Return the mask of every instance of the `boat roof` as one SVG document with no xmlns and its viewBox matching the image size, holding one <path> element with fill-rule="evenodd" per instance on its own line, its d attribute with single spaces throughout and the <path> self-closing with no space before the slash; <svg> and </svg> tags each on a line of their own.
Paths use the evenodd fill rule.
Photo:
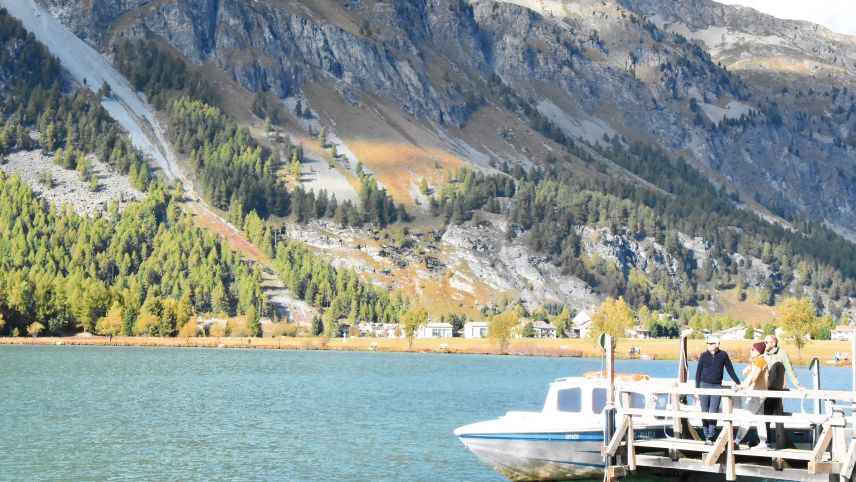
<svg viewBox="0 0 856 482">
<path fill-rule="evenodd" d="M 677 386 L 679 383 L 676 378 L 648 378 L 640 380 L 624 380 L 616 379 L 616 385 L 620 385 L 626 388 L 633 385 L 648 386 L 653 385 L 661 387 L 666 386 Z M 572 385 L 577 386 L 581 385 L 604 386 L 608 385 L 608 378 L 590 378 L 581 376 L 569 377 L 557 378 L 550 385 Z"/>
</svg>

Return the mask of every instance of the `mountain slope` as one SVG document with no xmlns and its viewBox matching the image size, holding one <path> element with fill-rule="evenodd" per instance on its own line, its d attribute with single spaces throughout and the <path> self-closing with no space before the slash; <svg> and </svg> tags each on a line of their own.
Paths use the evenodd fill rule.
<svg viewBox="0 0 856 482">
<path fill-rule="evenodd" d="M 356 110 L 370 119 L 372 126 L 388 124 L 392 131 L 380 128 L 379 140 L 420 147 L 419 160 L 429 160 L 435 148 L 471 163 L 541 161 L 550 154 L 550 145 L 509 118 L 490 108 L 491 74 L 497 73 L 504 84 L 531 101 L 568 136 L 590 142 L 617 133 L 629 141 L 654 142 L 672 152 L 684 154 L 720 182 L 788 219 L 800 212 L 848 230 L 855 229 L 853 144 L 852 94 L 844 93 L 830 99 L 824 72 L 836 83 L 854 81 L 852 38 L 816 31 L 816 27 L 780 21 L 744 9 L 705 2 L 687 2 L 672 10 L 656 2 L 529 2 L 538 9 L 495 1 L 451 2 L 281 2 L 124 2 L 108 7 L 55 0 L 48 2 L 64 22 L 108 51 L 110 43 L 128 37 L 153 36 L 162 38 L 193 62 L 214 61 L 241 85 L 251 90 L 271 90 L 281 96 L 310 95 L 338 97 L 345 104 L 325 111 L 335 123 L 338 111 Z M 776 83 L 786 84 L 805 64 L 818 93 L 776 91 Z M 714 57 L 669 30 L 707 39 L 722 31 L 726 41 L 705 46 Z M 367 142 L 369 133 L 338 124 L 342 140 Z M 395 120 L 397 108 L 424 121 L 414 129 Z M 450 145 L 445 136 L 465 142 L 467 147 Z M 816 194 L 818 184 L 824 185 L 825 197 Z M 394 169 L 384 182 L 403 173 Z M 321 92 L 310 87 L 323 83 Z M 406 190 L 396 191 L 403 201 Z M 669 11 L 669 17 L 654 14 Z"/>
<path fill-rule="evenodd" d="M 645 275 L 650 293 L 662 289 L 688 292 L 680 297 L 640 295 L 640 303 L 699 303 L 697 294 L 739 284 L 800 295 L 808 277 L 792 273 L 802 259 L 837 269 L 824 274 L 823 288 L 839 310 L 849 308 L 853 281 L 846 264 L 815 254 L 790 229 L 815 239 L 828 239 L 810 223 L 828 223 L 845 234 L 855 228 L 856 179 L 853 94 L 833 84 L 853 82 L 851 39 L 709 2 L 680 2 L 673 12 L 660 2 L 458 1 L 243 2 L 131 1 L 110 3 L 43 0 L 63 22 L 110 56 L 128 39 L 154 39 L 199 69 L 220 69 L 233 90 L 268 91 L 284 99 L 284 132 L 304 140 L 326 129 L 343 155 L 327 158 L 341 174 L 355 178 L 357 160 L 414 213 L 417 235 L 445 227 L 430 214 L 430 196 L 419 192 L 423 179 L 436 196 L 460 184 L 453 174 L 462 166 L 517 180 L 523 194 L 500 202 L 503 217 L 474 219 L 493 226 L 485 237 L 526 240 L 526 265 L 537 266 L 544 255 L 564 271 L 548 283 L 573 289 L 527 293 L 532 301 L 587 304 L 603 294 L 630 294 L 634 269 Z M 469 294 L 458 303 L 486 304 L 508 285 L 519 294 L 520 286 L 506 281 L 526 270 L 513 270 L 481 293 L 466 280 L 485 280 L 484 271 L 461 263 L 456 273 L 428 275 L 442 299 L 450 286 Z M 723 223 L 737 220 L 733 205 L 762 213 L 787 227 L 782 233 L 741 218 L 741 225 L 700 226 L 698 208 L 680 210 L 693 196 L 714 201 Z M 609 212 L 599 216 L 563 204 L 569 195 L 541 182 L 545 179 L 609 194 L 605 200 L 589 192 L 572 200 L 591 208 L 601 205 L 633 213 L 630 217 Z M 542 217 L 547 209 L 570 214 L 551 228 Z M 230 115 L 253 122 L 249 106 L 231 105 Z M 730 244 L 731 230 L 755 236 L 740 247 Z M 413 293 L 431 291 L 423 282 L 407 280 Z M 402 280 L 394 274 L 377 278 L 390 287 Z M 767 267 L 750 277 L 753 258 Z M 309 107 L 309 115 L 293 115 L 297 103 Z M 579 288 L 579 278 L 595 287 L 596 294 Z M 567 235 L 568 243 L 548 239 L 551 233 Z M 634 200 L 627 208 L 610 196 Z M 510 256 L 497 244 L 492 256 Z M 694 273 L 710 264 L 703 281 Z M 557 196 L 552 206 L 538 196 Z M 444 261 L 462 257 L 450 252 Z"/>
</svg>

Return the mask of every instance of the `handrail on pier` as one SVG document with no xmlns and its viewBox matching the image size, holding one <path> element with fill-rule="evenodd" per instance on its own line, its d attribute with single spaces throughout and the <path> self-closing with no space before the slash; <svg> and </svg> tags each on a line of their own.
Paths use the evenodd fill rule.
<svg viewBox="0 0 856 482">
<path fill-rule="evenodd" d="M 831 401 L 843 401 L 856 402 L 856 392 L 850 391 L 817 390 L 809 389 L 775 391 L 773 390 L 736 390 L 732 388 L 717 389 L 713 388 L 697 388 L 686 386 L 649 386 L 641 385 L 637 382 L 616 382 L 615 387 L 618 392 L 648 392 L 660 394 L 695 395 L 712 395 L 734 397 L 750 397 L 796 399 L 815 399 Z"/>
<path fill-rule="evenodd" d="M 856 409 L 847 416 L 843 410 L 849 406 L 856 407 L 856 391 L 841 391 L 805 389 L 787 391 L 696 388 L 679 373 L 680 382 L 671 383 L 615 382 L 613 376 L 609 377 L 610 400 L 622 400 L 612 408 L 617 426 L 614 432 L 610 431 L 601 452 L 607 461 L 607 479 L 623 476 L 641 466 L 686 471 L 724 473 L 727 480 L 735 480 L 738 475 L 787 480 L 844 480 L 856 482 L 856 438 L 847 435 L 856 433 Z M 734 443 L 735 425 L 749 421 L 780 424 L 791 423 L 817 427 L 811 450 L 785 449 L 782 440 L 777 440 L 778 448 L 770 451 L 738 450 Z M 807 399 L 816 400 L 814 413 L 795 413 L 784 415 L 757 415 L 742 411 L 734 412 L 734 398 L 755 397 L 767 399 Z M 671 419 L 675 437 L 637 440 L 633 427 L 648 426 L 656 419 Z M 722 413 L 709 413 L 690 408 L 683 401 L 688 396 L 713 395 L 722 397 Z M 690 419 L 718 420 L 723 428 L 712 446 L 703 444 Z M 655 395 L 668 395 L 669 403 L 663 408 L 632 408 L 632 394 Z M 607 338 L 605 354 L 608 366 L 614 356 L 611 340 Z M 770 459 L 774 467 L 758 465 L 757 459 Z M 825 413 L 818 413 L 821 400 L 827 401 Z M 686 457 L 685 453 L 702 453 L 701 458 Z M 615 464 L 619 451 L 624 458 L 622 463 Z M 788 467 L 784 460 L 790 461 L 795 467 Z M 668 449 L 668 457 L 661 453 Z"/>
</svg>

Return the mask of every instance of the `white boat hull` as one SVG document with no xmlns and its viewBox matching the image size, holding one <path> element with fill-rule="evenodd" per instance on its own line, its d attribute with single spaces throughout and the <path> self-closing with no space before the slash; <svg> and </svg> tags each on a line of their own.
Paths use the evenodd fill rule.
<svg viewBox="0 0 856 482">
<path fill-rule="evenodd" d="M 512 480 L 562 480 L 602 478 L 604 471 L 604 463 L 600 451 L 603 445 L 603 433 L 586 433 L 498 434 L 483 434 L 459 435 L 460 440 L 481 460 Z"/>
<path fill-rule="evenodd" d="M 521 413 L 517 412 L 498 419 L 471 424 L 457 429 L 455 434 L 467 448 L 485 463 L 512 480 L 564 480 L 602 478 L 604 474 L 604 460 L 600 452 L 604 444 L 603 430 L 600 426 L 589 423 L 581 423 L 579 416 L 559 416 L 545 417 L 537 413 Z M 634 430 L 635 438 L 639 440 L 664 436 L 663 425 L 641 426 Z"/>
</svg>

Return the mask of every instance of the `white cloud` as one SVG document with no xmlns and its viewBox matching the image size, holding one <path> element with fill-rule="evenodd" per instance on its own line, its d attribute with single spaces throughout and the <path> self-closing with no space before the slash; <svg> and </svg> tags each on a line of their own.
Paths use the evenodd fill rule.
<svg viewBox="0 0 856 482">
<path fill-rule="evenodd" d="M 779 18 L 805 20 L 822 25 L 835 32 L 856 35 L 856 1 L 851 0 L 718 0 L 720 3 L 744 5 Z"/>
</svg>

